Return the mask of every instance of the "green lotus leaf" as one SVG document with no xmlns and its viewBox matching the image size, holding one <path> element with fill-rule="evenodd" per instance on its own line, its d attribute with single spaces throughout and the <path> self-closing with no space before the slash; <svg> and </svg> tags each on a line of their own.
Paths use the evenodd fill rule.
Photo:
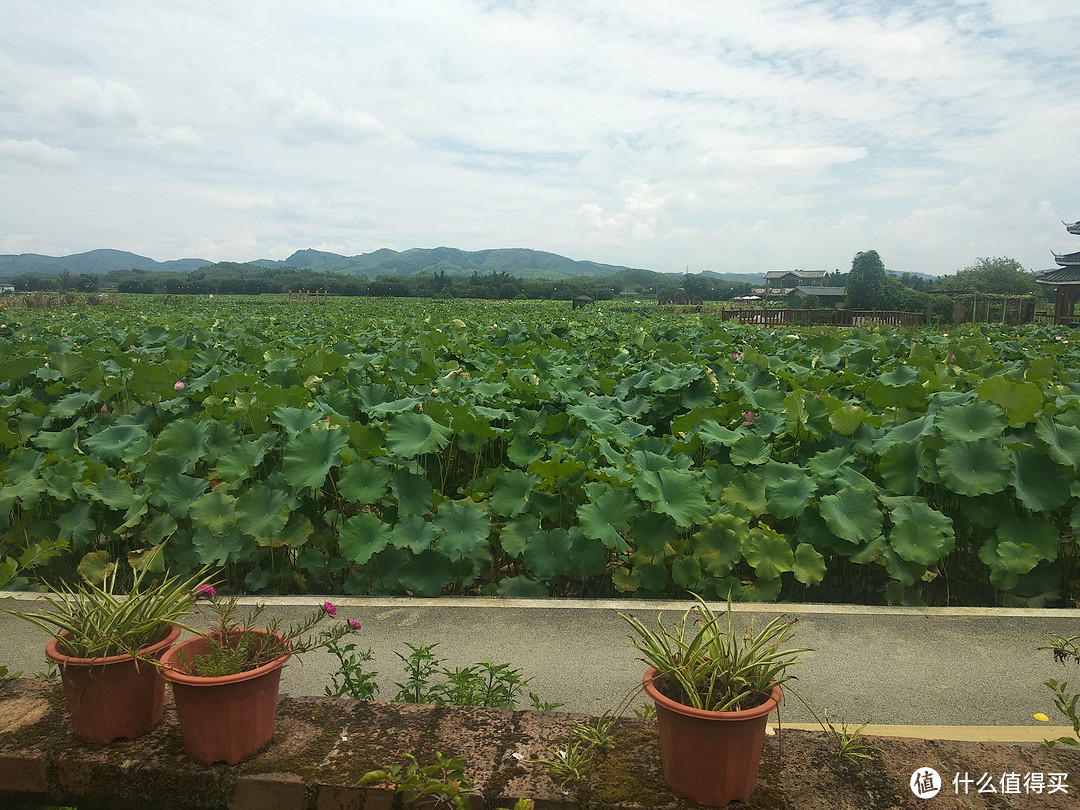
<svg viewBox="0 0 1080 810">
<path fill-rule="evenodd" d="M 499 534 L 499 542 L 504 552 L 512 558 L 520 556 L 523 552 L 529 537 L 540 529 L 540 518 L 531 514 L 525 514 L 507 522 L 502 528 Z"/>
<path fill-rule="evenodd" d="M 748 536 L 749 528 L 747 521 L 728 513 L 721 512 L 714 515 L 708 523 L 692 536 L 693 553 L 701 562 L 702 567 L 713 577 L 725 576 L 743 557 L 743 549 L 744 539 Z"/>
<path fill-rule="evenodd" d="M 1009 482 L 1010 456 L 997 440 L 982 439 L 974 441 L 954 441 L 942 448 L 937 457 L 937 468 L 945 484 L 953 491 L 962 495 L 994 494 L 1004 489 Z"/>
<path fill-rule="evenodd" d="M 435 532 L 431 524 L 420 515 L 412 514 L 400 517 L 392 530 L 391 544 L 397 548 L 410 550 L 414 554 L 419 554 L 432 547 L 435 540 Z"/>
<path fill-rule="evenodd" d="M 41 469 L 40 476 L 44 492 L 61 501 L 70 501 L 76 496 L 76 486 L 81 480 L 87 465 L 81 459 L 76 462 L 65 460 Z"/>
<path fill-rule="evenodd" d="M 455 501 L 448 501 L 440 508 L 431 521 L 435 534 L 435 547 L 454 560 L 470 556 L 482 545 L 486 546 L 491 530 L 491 521 L 487 514 L 478 507 Z"/>
<path fill-rule="evenodd" d="M 854 454 L 844 447 L 838 447 L 828 451 L 818 453 L 806 463 L 806 469 L 809 474 L 820 480 L 835 478 L 841 468 L 854 458 Z"/>
<path fill-rule="evenodd" d="M 279 489 L 273 489 L 263 484 L 255 484 L 238 498 L 236 506 L 236 515 L 239 526 L 243 532 L 260 539 L 275 539 L 283 530 L 289 518 L 289 510 L 293 507 L 292 499 L 288 493 Z"/>
<path fill-rule="evenodd" d="M 641 500 L 652 504 L 654 509 L 671 516 L 679 526 L 686 527 L 703 522 L 712 514 L 713 510 L 706 500 L 704 488 L 700 473 L 688 471 L 663 469 L 656 471 L 648 471 L 635 475 L 635 490 Z"/>
<path fill-rule="evenodd" d="M 405 591 L 416 596 L 431 597 L 440 595 L 442 589 L 452 583 L 454 576 L 454 564 L 446 555 L 435 549 L 427 549 L 416 555 L 411 557 L 397 573 L 398 583 Z"/>
<path fill-rule="evenodd" d="M 89 405 L 100 401 L 96 394 L 83 391 L 75 391 L 60 398 L 49 408 L 49 415 L 51 419 L 62 420 L 76 415 Z"/>
<path fill-rule="evenodd" d="M 339 533 L 338 544 L 344 558 L 359 565 L 366 565 L 375 554 L 387 547 L 392 535 L 392 529 L 377 516 L 371 513 L 366 512 L 347 518 Z"/>
<path fill-rule="evenodd" d="M 859 548 L 849 555 L 850 560 L 856 564 L 863 565 L 877 562 L 883 555 L 888 548 L 886 539 L 883 535 L 879 535 L 869 543 Z"/>
<path fill-rule="evenodd" d="M 656 512 L 646 512 L 631 520 L 630 531 L 636 551 L 641 554 L 651 556 L 665 553 L 667 544 L 674 540 L 678 529 L 675 523 L 669 516 Z"/>
<path fill-rule="evenodd" d="M 343 467 L 338 482 L 338 492 L 347 500 L 366 505 L 378 503 L 386 494 L 390 479 L 390 470 L 385 467 L 369 463 L 362 460 L 355 460 Z"/>
<path fill-rule="evenodd" d="M 304 545 L 313 536 L 314 528 L 309 518 L 299 512 L 294 511 L 290 514 L 285 526 L 281 531 L 274 536 L 257 538 L 258 545 L 266 547 L 281 547 L 298 548 Z"/>
<path fill-rule="evenodd" d="M 1031 570 L 1038 564 L 1039 556 L 1037 549 L 1029 543 L 1018 543 L 1011 541 L 1002 541 L 994 539 L 984 543 L 979 552 L 980 559 L 993 569 L 999 568 L 1012 574 L 1024 574 Z"/>
<path fill-rule="evenodd" d="M 340 453 L 349 443 L 348 435 L 342 430 L 314 426 L 290 437 L 286 443 L 283 455 L 282 474 L 289 485 L 299 489 L 305 487 L 320 488 L 331 468 L 340 463 Z"/>
<path fill-rule="evenodd" d="M 1051 418 L 1044 416 L 1038 420 L 1036 427 L 1036 435 L 1046 444 L 1047 452 L 1051 459 L 1059 464 L 1069 466 L 1076 470 L 1080 470 L 1080 428 L 1070 425 L 1061 424 Z"/>
<path fill-rule="evenodd" d="M 885 452 L 880 455 L 877 469 L 886 488 L 892 492 L 903 495 L 913 495 L 918 491 L 919 483 L 918 475 L 919 469 L 918 449 L 917 445 L 906 443 L 897 443 L 889 447 Z"/>
<path fill-rule="evenodd" d="M 103 550 L 90 552 L 84 555 L 77 566 L 77 570 L 80 575 L 91 583 L 99 584 L 112 574 L 116 567 L 116 563 L 112 561 L 108 552 Z"/>
<path fill-rule="evenodd" d="M 1006 426 L 1005 415 L 999 407 L 989 402 L 977 400 L 964 405 L 949 405 L 940 409 L 935 418 L 935 423 L 942 435 L 950 442 L 972 442 L 999 437 Z"/>
<path fill-rule="evenodd" d="M 1028 544 L 1034 548 L 1039 560 L 1052 561 L 1058 558 L 1061 546 L 1061 536 L 1054 524 L 1047 518 L 1042 516 L 1026 517 L 1011 514 L 998 525 L 996 535 L 999 541 L 1007 541 L 1017 545 Z"/>
<path fill-rule="evenodd" d="M 78 502 L 62 513 L 56 519 L 57 539 L 67 541 L 73 550 L 78 550 L 84 547 L 94 539 L 97 533 L 98 526 L 89 503 L 85 502 Z"/>
<path fill-rule="evenodd" d="M 925 566 L 932 565 L 951 552 L 955 543 L 955 536 L 951 519 L 933 509 L 924 502 L 905 499 L 890 511 L 892 529 L 889 535 L 889 544 L 900 559 Z"/>
<path fill-rule="evenodd" d="M 768 507 L 765 489 L 765 483 L 762 477 L 755 473 L 743 473 L 733 477 L 728 485 L 724 487 L 721 497 L 721 501 L 734 509 L 751 517 L 756 517 L 765 513 Z"/>
<path fill-rule="evenodd" d="M 794 565 L 794 555 L 787 539 L 766 527 L 760 527 L 751 530 L 744 547 L 745 560 L 754 568 L 757 575 L 765 579 L 772 579 L 787 571 L 791 571 Z"/>
<path fill-rule="evenodd" d="M 882 549 L 881 558 L 887 573 L 894 581 L 898 582 L 905 588 L 910 588 L 926 573 L 926 566 L 903 559 L 892 547 L 887 546 Z"/>
<path fill-rule="evenodd" d="M 273 430 L 255 437 L 237 438 L 233 448 L 222 454 L 216 460 L 215 469 L 223 479 L 230 482 L 247 478 L 251 473 L 264 459 L 266 455 L 276 444 L 281 435 Z"/>
<path fill-rule="evenodd" d="M 424 515 L 432 510 L 434 503 L 434 491 L 432 485 L 426 478 L 403 469 L 397 469 L 390 475 L 390 489 L 398 503 L 399 515 L 411 514 Z"/>
<path fill-rule="evenodd" d="M 618 569 L 614 570 L 612 576 L 616 588 L 625 591 L 633 592 L 660 593 L 668 587 L 668 573 L 663 565 L 649 562 L 637 562 L 625 576 L 625 583 L 619 584 L 620 573 Z"/>
<path fill-rule="evenodd" d="M 826 565 L 825 558 L 812 546 L 807 543 L 799 543 L 796 547 L 794 555 L 793 572 L 795 579 L 805 585 L 814 585 L 823 581 L 826 571 Z"/>
<path fill-rule="evenodd" d="M 503 597 L 512 598 L 545 598 L 551 595 L 547 583 L 537 581 L 525 576 L 514 576 L 501 579 L 498 584 L 498 594 Z"/>
<path fill-rule="evenodd" d="M 680 588 L 696 593 L 701 591 L 702 577 L 702 572 L 700 563 L 696 557 L 688 556 L 680 556 L 673 561 L 671 569 L 672 580 Z"/>
<path fill-rule="evenodd" d="M 201 527 L 214 534 L 221 534 L 232 531 L 236 524 L 236 498 L 224 492 L 224 488 L 218 488 L 204 494 L 195 499 L 189 507 L 188 514 L 195 526 Z"/>
<path fill-rule="evenodd" d="M 1013 483 L 1018 499 L 1029 509 L 1034 512 L 1051 512 L 1065 503 L 1070 498 L 1070 484 L 1057 465 L 1049 461 L 1042 453 L 1029 449 L 1016 452 L 1013 456 Z"/>
<path fill-rule="evenodd" d="M 95 484 L 77 484 L 77 489 L 80 494 L 96 501 L 103 503 L 111 509 L 118 510 L 125 510 L 129 508 L 135 499 L 136 495 L 131 485 L 110 473 L 104 476 Z"/>
<path fill-rule="evenodd" d="M 168 424 L 154 441 L 154 448 L 158 455 L 182 459 L 187 463 L 187 471 L 191 470 L 198 461 L 202 459 L 207 452 L 207 442 L 209 434 L 209 428 L 207 422 L 194 422 L 189 419 L 179 419 Z"/>
<path fill-rule="evenodd" d="M 490 500 L 491 507 L 499 514 L 508 517 L 514 517 L 526 511 L 528 504 L 529 494 L 533 487 L 539 480 L 539 476 L 526 474 L 523 470 L 509 470 L 501 474 L 496 480 Z"/>
<path fill-rule="evenodd" d="M 568 531 L 571 541 L 570 552 L 566 560 L 565 574 L 576 581 L 584 581 L 601 574 L 606 570 L 608 559 L 608 554 L 603 544 L 589 538 L 577 527 L 571 527 Z"/>
<path fill-rule="evenodd" d="M 577 515 L 580 527 L 587 537 L 599 540 L 606 548 L 623 552 L 631 550 L 617 527 L 622 527 L 624 531 L 631 519 L 642 513 L 642 506 L 632 494 L 624 489 L 610 489 L 602 493 L 592 502 L 583 504 L 577 508 Z"/>
<path fill-rule="evenodd" d="M 762 476 L 765 480 L 765 494 L 769 513 L 780 519 L 799 517 L 809 504 L 817 489 L 815 481 L 794 465 L 779 465 L 768 465 L 769 472 L 763 472 Z"/>
<path fill-rule="evenodd" d="M 273 410 L 274 421 L 285 429 L 287 434 L 291 437 L 306 430 L 321 419 L 325 418 L 326 414 L 319 410 L 311 408 L 297 408 L 281 406 Z"/>
<path fill-rule="evenodd" d="M 740 437 L 738 441 L 731 447 L 730 458 L 731 463 L 737 466 L 754 465 L 762 465 L 770 459 L 770 447 L 761 436 L 754 434 L 747 434 Z"/>
<path fill-rule="evenodd" d="M 549 582 L 566 571 L 566 559 L 571 555 L 572 541 L 568 531 L 564 529 L 554 529 L 549 531 L 541 530 L 529 537 L 523 555 L 528 572 L 533 578 Z"/>
<path fill-rule="evenodd" d="M 239 531 L 234 529 L 224 533 L 217 533 L 206 527 L 197 527 L 193 533 L 192 540 L 192 548 L 199 565 L 204 565 L 216 562 L 223 564 L 230 561 L 235 562 L 242 555 L 244 548 L 244 541 Z"/>
<path fill-rule="evenodd" d="M 699 424 L 696 433 L 706 445 L 717 444 L 728 447 L 734 445 L 741 437 L 745 435 L 745 431 L 739 430 L 732 430 L 722 426 L 712 419 L 706 419 Z"/>
<path fill-rule="evenodd" d="M 51 356 L 50 361 L 50 367 L 60 372 L 66 382 L 75 383 L 83 379 L 91 368 L 89 361 L 73 351 Z"/>
<path fill-rule="evenodd" d="M 976 388 L 980 397 L 1002 408 L 1010 425 L 1017 426 L 1033 421 L 1036 413 L 1043 408 L 1043 395 L 1039 387 L 1031 383 L 1017 380 L 1004 376 L 995 376 L 986 379 Z"/>
<path fill-rule="evenodd" d="M 401 458 L 411 458 L 418 455 L 437 451 L 448 443 L 452 435 L 451 429 L 436 422 L 425 414 L 408 411 L 395 416 L 387 431 L 385 440 L 387 449 L 390 453 Z"/>
<path fill-rule="evenodd" d="M 919 382 L 919 373 L 916 367 L 905 364 L 900 364 L 888 372 L 878 376 L 878 381 L 887 386 L 894 387 L 901 387 Z"/>
<path fill-rule="evenodd" d="M 868 415 L 860 406 L 848 404 L 841 407 L 830 414 L 829 421 L 833 431 L 841 435 L 849 436 L 853 435 L 860 425 L 867 421 Z"/>
<path fill-rule="evenodd" d="M 874 451 L 880 453 L 897 444 L 918 444 L 924 436 L 931 435 L 936 431 L 933 416 L 925 415 L 886 430 L 884 434 L 874 442 Z"/>
<path fill-rule="evenodd" d="M 163 503 L 171 516 L 178 519 L 187 517 L 192 504 L 206 492 L 209 483 L 206 479 L 180 474 L 174 474 L 165 478 L 160 486 L 156 488 L 150 500 L 156 505 Z"/>
<path fill-rule="evenodd" d="M 143 426 L 134 424 L 115 424 L 100 431 L 82 441 L 83 447 L 94 455 L 97 459 L 105 461 L 123 461 L 129 463 L 143 455 L 150 449 L 152 441 L 147 431 Z"/>
<path fill-rule="evenodd" d="M 831 531 L 839 537 L 857 544 L 868 543 L 882 533 L 883 517 L 873 493 L 857 489 L 845 488 L 836 494 L 824 496 L 819 500 L 819 511 Z"/>
</svg>

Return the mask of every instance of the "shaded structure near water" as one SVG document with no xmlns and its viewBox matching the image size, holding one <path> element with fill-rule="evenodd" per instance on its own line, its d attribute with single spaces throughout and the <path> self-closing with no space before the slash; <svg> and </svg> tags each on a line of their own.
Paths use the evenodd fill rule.
<svg viewBox="0 0 1080 810">
<path fill-rule="evenodd" d="M 1080 288 L 1080 251 L 1064 254 L 1053 253 L 1059 268 L 1046 271 L 1036 277 L 1036 283 L 1054 287 L 1056 291 L 1053 324 L 1075 324 L 1078 320 L 1075 310 L 1077 292 Z M 1080 220 L 1071 224 L 1064 223 L 1068 232 L 1073 235 L 1080 235 Z"/>
</svg>

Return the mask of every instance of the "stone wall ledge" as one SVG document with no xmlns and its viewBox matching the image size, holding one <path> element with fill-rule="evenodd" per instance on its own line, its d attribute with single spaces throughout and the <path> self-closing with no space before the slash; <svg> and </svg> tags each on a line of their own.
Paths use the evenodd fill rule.
<svg viewBox="0 0 1080 810">
<path fill-rule="evenodd" d="M 170 692 L 166 692 L 165 720 L 155 731 L 139 739 L 102 746 L 83 743 L 71 734 L 60 682 L 34 679 L 0 680 L 0 810 L 35 810 L 52 804 L 90 810 L 393 810 L 404 805 L 388 787 L 356 785 L 363 773 L 391 766 L 407 753 L 428 765 L 437 751 L 466 759 L 466 775 L 476 787 L 470 810 L 510 809 L 520 796 L 534 800 L 536 810 L 572 810 L 576 808 L 660 808 L 680 810 L 694 806 L 672 795 L 663 782 L 655 721 L 623 718 L 616 725 L 613 752 L 599 757 L 572 791 L 564 791 L 541 766 L 528 763 L 566 741 L 574 725 L 595 718 L 567 713 L 415 705 L 313 697 L 281 697 L 276 732 L 267 747 L 249 761 L 236 766 L 200 766 L 186 760 Z M 908 784 L 914 769 L 933 768 L 948 782 L 954 772 L 1057 772 L 1069 774 L 1069 793 L 1006 796 L 952 795 L 951 783 L 931 802 L 935 807 L 982 808 L 1006 806 L 1036 810 L 1075 810 L 1080 786 L 1080 751 L 1074 748 L 1040 749 L 1036 746 L 876 737 L 859 738 L 882 749 L 872 760 L 847 763 L 838 756 L 835 740 L 822 732 L 789 730 L 766 738 L 757 790 L 740 810 L 870 810 L 930 806 L 913 795 Z"/>
</svg>

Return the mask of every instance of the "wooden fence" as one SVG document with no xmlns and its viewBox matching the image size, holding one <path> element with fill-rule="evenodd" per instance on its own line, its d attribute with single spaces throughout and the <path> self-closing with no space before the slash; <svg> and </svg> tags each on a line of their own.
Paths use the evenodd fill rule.
<svg viewBox="0 0 1080 810">
<path fill-rule="evenodd" d="M 890 325 L 908 327 L 919 327 L 926 323 L 925 314 L 916 312 L 878 311 L 862 311 L 839 309 L 797 309 L 793 308 L 775 309 L 756 309 L 737 308 L 720 310 L 720 319 L 737 319 L 740 323 L 776 326 L 803 325 L 824 325 L 857 327 L 875 325 Z"/>
</svg>

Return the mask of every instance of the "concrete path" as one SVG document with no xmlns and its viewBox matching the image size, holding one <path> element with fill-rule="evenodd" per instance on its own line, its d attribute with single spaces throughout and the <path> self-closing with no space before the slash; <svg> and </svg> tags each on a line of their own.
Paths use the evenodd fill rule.
<svg viewBox="0 0 1080 810">
<path fill-rule="evenodd" d="M 1055 727 L 1063 723 L 1043 682 L 1049 679 L 1068 680 L 1080 690 L 1080 666 L 1055 664 L 1049 652 L 1036 650 L 1044 641 L 1043 630 L 1069 636 L 1080 634 L 1080 610 L 1043 610 L 855 607 L 830 605 L 735 605 L 740 623 L 763 623 L 782 612 L 798 620 L 792 644 L 811 648 L 792 688 L 821 715 L 827 707 L 833 722 L 917 727 L 909 736 L 1013 740 L 1057 736 L 1057 731 L 1032 719 L 1035 712 L 1047 713 Z M 563 710 L 597 715 L 616 706 L 639 681 L 644 668 L 629 642 L 631 634 L 618 612 L 631 612 L 651 626 L 661 608 L 670 626 L 689 602 L 457 599 L 376 599 L 337 597 L 338 619 L 358 619 L 364 629 L 352 638 L 360 649 L 373 649 L 381 699 L 392 700 L 405 674 L 396 653 L 407 654 L 407 644 L 438 644 L 435 651 L 449 667 L 464 666 L 486 658 L 516 667 L 531 680 L 526 691 L 536 692 L 544 701 L 564 703 Z M 45 633 L 25 622 L 0 613 L 0 663 L 30 676 L 44 669 Z M 337 660 L 320 650 L 288 665 L 283 676 L 283 690 L 293 694 L 320 695 L 329 682 Z M 323 598 L 266 598 L 267 615 L 280 615 L 285 623 L 308 614 Z M 813 715 L 790 694 L 780 715 L 784 723 L 814 723 Z M 35 597 L 14 595 L 8 609 L 30 609 Z M 950 730 L 954 727 L 990 727 L 995 729 Z"/>
</svg>

